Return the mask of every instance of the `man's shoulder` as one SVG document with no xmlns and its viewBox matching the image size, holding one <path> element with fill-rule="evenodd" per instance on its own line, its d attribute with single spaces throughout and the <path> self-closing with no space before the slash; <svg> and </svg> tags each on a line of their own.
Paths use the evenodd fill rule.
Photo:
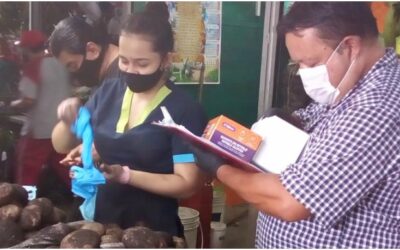
<svg viewBox="0 0 400 250">
<path fill-rule="evenodd" d="M 108 78 L 111 78 L 118 77 L 120 72 L 119 67 L 119 61 L 118 54 L 116 54 L 114 59 L 112 61 L 108 66 L 105 72 L 103 77 L 101 78 L 104 80 Z M 119 48 L 113 45 L 109 45 L 109 49 L 114 50 L 115 50 L 115 48 Z M 114 46 L 115 47 L 114 49 L 110 49 L 114 47 L 110 47 L 110 46 Z M 116 51 L 115 53 L 117 53 Z"/>
<path fill-rule="evenodd" d="M 41 70 L 43 72 L 53 71 L 54 73 L 58 72 L 57 73 L 61 71 L 62 72 L 66 74 L 68 73 L 66 68 L 65 67 L 57 58 L 49 56 L 45 56 L 47 57 L 43 57 L 40 64 Z"/>
<path fill-rule="evenodd" d="M 400 109 L 400 102 L 398 101 L 400 98 L 400 85 L 398 84 L 400 81 L 400 65 L 396 59 L 389 62 L 391 63 L 383 64 L 382 68 L 376 68 L 365 81 L 360 84 L 363 84 L 355 90 L 356 94 L 353 95 L 349 103 L 352 108 L 361 107 L 373 110 L 385 110 L 385 112 L 394 111 L 392 112 L 398 113 L 398 109 Z"/>
<path fill-rule="evenodd" d="M 53 62 L 58 62 L 58 61 L 55 57 L 51 56 L 44 56 L 41 61 L 43 62 L 41 63 L 45 63 L 46 61 L 46 63 Z"/>
<path fill-rule="evenodd" d="M 39 85 L 40 83 L 40 70 L 42 63 L 43 57 L 38 57 L 40 58 L 36 58 L 27 63 L 23 66 L 23 77 L 29 78 L 33 83 Z"/>
<path fill-rule="evenodd" d="M 58 79 L 57 83 L 59 84 L 64 83 L 68 83 L 69 85 L 69 74 L 67 70 L 63 64 L 57 59 L 54 57 L 44 57 L 41 62 L 40 70 L 41 78 L 42 81 L 51 81 L 53 85 L 54 83 L 54 79 Z"/>
</svg>

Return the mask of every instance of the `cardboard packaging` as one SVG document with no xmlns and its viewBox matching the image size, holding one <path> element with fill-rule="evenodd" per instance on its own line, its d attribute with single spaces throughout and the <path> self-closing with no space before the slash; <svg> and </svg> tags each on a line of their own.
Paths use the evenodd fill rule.
<svg viewBox="0 0 400 250">
<path fill-rule="evenodd" d="M 222 115 L 210 120 L 204 132 L 203 137 L 211 141 L 216 145 L 234 155 L 247 162 L 251 162 L 251 161 L 257 150 L 262 140 L 262 137 L 249 129 L 234 121 Z"/>
</svg>

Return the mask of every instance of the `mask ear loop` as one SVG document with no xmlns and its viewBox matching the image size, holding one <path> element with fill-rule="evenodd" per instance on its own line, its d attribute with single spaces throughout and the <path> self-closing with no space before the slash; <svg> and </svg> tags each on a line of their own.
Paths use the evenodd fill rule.
<svg viewBox="0 0 400 250">
<path fill-rule="evenodd" d="M 336 88 L 339 93 L 340 93 L 340 89 L 339 88 L 342 84 L 348 75 L 352 68 L 358 57 L 356 56 L 351 63 L 347 70 L 345 74 L 339 83 Z M 335 100 L 337 97 L 336 95 L 336 97 Z"/>
<path fill-rule="evenodd" d="M 337 51 L 338 49 L 342 44 L 344 40 L 342 40 L 337 46 L 333 52 L 331 54 L 325 63 L 325 65 L 327 65 L 333 56 Z"/>
<path fill-rule="evenodd" d="M 338 92 L 340 93 L 340 89 L 339 88 L 348 75 L 348 74 L 353 66 L 357 58 L 357 56 L 351 63 L 345 74 L 339 83 L 335 88 L 337 91 Z M 332 56 L 336 53 L 338 49 L 342 44 L 344 40 L 342 40 L 335 49 L 330 56 L 326 62 L 325 65 L 327 65 L 330 60 L 331 60 Z M 336 98 L 337 98 L 339 94 L 337 94 L 337 96 L 335 98 L 335 102 L 337 101 Z"/>
<path fill-rule="evenodd" d="M 353 66 L 357 59 L 357 56 L 351 63 L 348 69 L 340 82 L 337 86 L 336 89 L 338 89 L 340 85 L 341 85 L 348 75 L 348 74 L 351 70 Z"/>
</svg>

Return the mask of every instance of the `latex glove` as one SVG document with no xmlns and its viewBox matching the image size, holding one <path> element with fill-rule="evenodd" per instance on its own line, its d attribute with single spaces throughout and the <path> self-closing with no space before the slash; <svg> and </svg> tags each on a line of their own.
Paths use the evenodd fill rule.
<svg viewBox="0 0 400 250">
<path fill-rule="evenodd" d="M 60 103 L 57 109 L 57 115 L 60 120 L 70 125 L 76 120 L 79 109 L 81 105 L 79 98 L 75 97 L 70 98 L 66 99 Z"/>
<path fill-rule="evenodd" d="M 206 151 L 198 147 L 191 144 L 190 143 L 190 148 L 193 153 L 194 154 L 197 166 L 204 171 L 214 176 L 216 176 L 217 171 L 225 162 L 222 158 L 212 153 Z"/>
<path fill-rule="evenodd" d="M 130 168 L 127 166 L 122 166 L 117 164 L 111 165 L 106 164 L 102 163 L 99 167 L 100 171 L 102 171 L 106 179 L 117 182 L 123 184 L 128 184 L 130 180 Z"/>
</svg>

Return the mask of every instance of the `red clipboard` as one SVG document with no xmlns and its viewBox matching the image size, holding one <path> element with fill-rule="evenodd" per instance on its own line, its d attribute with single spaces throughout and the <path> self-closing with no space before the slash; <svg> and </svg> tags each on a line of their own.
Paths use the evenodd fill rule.
<svg viewBox="0 0 400 250">
<path fill-rule="evenodd" d="M 235 167 L 238 167 L 250 172 L 266 172 L 265 170 L 255 165 L 245 161 L 238 157 L 226 151 L 214 144 L 208 140 L 202 137 L 195 135 L 183 126 L 175 124 L 167 124 L 160 122 L 154 122 L 151 124 L 165 128 L 174 133 L 180 136 L 186 140 L 199 147 L 217 155 L 223 158 L 230 164 Z"/>
</svg>

